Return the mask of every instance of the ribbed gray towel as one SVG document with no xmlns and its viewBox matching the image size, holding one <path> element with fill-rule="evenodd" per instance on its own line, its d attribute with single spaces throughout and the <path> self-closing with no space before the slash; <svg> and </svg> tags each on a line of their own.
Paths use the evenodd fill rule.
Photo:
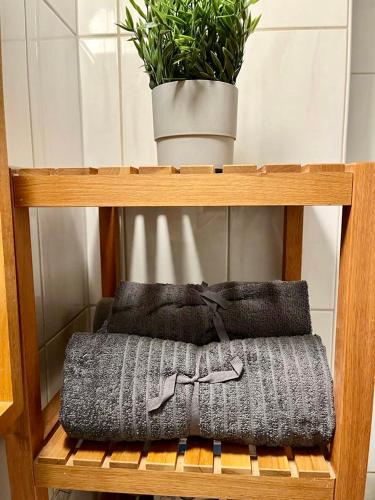
<svg viewBox="0 0 375 500">
<path fill-rule="evenodd" d="M 303 281 L 287 282 L 276 281 L 272 282 L 227 282 L 205 287 L 201 285 L 144 284 L 122 281 L 117 290 L 107 330 L 113 333 L 123 333 L 182 341 L 202 345 L 218 340 L 216 321 L 221 321 L 230 339 L 236 338 L 288 336 L 311 334 L 311 323 L 307 283 Z"/>
<path fill-rule="evenodd" d="M 327 362 L 325 350 L 319 337 L 312 335 L 272 338 L 240 339 L 198 347 L 187 343 L 118 334 L 84 334 L 76 333 L 71 338 L 66 351 L 60 420 L 65 430 L 72 437 L 96 440 L 151 440 L 175 438 L 194 435 L 223 440 L 240 441 L 257 445 L 280 446 L 310 446 L 323 444 L 331 439 L 335 424 L 332 389 L 332 381 Z M 196 364 L 200 357 L 200 363 L 196 374 Z"/>
</svg>

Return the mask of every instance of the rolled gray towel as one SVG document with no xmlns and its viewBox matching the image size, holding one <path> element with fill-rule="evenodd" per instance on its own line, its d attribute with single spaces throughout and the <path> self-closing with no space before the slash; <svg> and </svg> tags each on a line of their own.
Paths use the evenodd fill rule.
<svg viewBox="0 0 375 500">
<path fill-rule="evenodd" d="M 217 319 L 222 322 L 230 339 L 239 338 L 289 336 L 311 334 L 311 323 L 307 283 L 303 281 L 245 282 L 226 282 L 207 287 L 200 285 L 142 284 L 122 281 L 117 290 L 108 324 L 108 332 L 123 333 L 189 342 L 200 346 L 219 339 L 215 325 Z"/>
<path fill-rule="evenodd" d="M 176 438 L 197 435 L 208 438 L 237 441 L 268 446 L 311 446 L 326 443 L 331 439 L 335 423 L 332 389 L 332 381 L 327 362 L 325 350 L 319 337 L 312 335 L 272 338 L 240 339 L 198 347 L 192 344 L 136 336 L 112 334 L 84 334 L 76 333 L 71 338 L 66 351 L 60 420 L 69 436 L 93 440 L 152 440 Z"/>
</svg>

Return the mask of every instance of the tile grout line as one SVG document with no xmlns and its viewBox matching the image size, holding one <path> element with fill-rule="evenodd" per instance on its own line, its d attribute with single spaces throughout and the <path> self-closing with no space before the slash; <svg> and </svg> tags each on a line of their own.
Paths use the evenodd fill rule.
<svg viewBox="0 0 375 500">
<path fill-rule="evenodd" d="M 82 309 L 72 318 L 61 328 L 55 333 L 54 333 L 49 340 L 45 343 L 43 347 L 46 347 L 60 335 L 63 333 L 77 321 L 80 317 L 84 315 L 85 312 L 89 314 L 90 314 L 90 308 L 93 306 L 87 305 Z"/>
<path fill-rule="evenodd" d="M 76 32 L 71 27 L 59 13 L 49 2 L 49 0 L 43 0 L 44 4 L 49 7 L 49 8 L 71 33 L 75 36 L 77 35 L 77 29 Z M 75 4 L 76 12 L 77 14 L 77 5 L 76 0 L 75 0 Z M 76 17 L 76 25 L 77 23 L 77 15 Z"/>
</svg>

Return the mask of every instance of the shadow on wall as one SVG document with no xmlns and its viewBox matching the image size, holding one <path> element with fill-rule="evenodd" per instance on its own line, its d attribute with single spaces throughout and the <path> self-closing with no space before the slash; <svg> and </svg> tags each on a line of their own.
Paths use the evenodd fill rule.
<svg viewBox="0 0 375 500">
<path fill-rule="evenodd" d="M 271 207 L 267 208 L 241 207 L 228 209 L 224 207 L 210 208 L 206 207 L 176 208 L 149 208 L 139 209 L 131 208 L 126 210 L 126 276 L 128 280 L 144 282 L 162 282 L 181 283 L 206 281 L 210 284 L 230 279 L 237 280 L 269 280 L 281 278 L 282 247 L 282 210 Z"/>
</svg>

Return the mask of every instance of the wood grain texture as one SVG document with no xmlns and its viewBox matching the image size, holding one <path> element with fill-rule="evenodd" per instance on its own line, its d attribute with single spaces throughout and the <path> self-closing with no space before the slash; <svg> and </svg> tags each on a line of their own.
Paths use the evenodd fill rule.
<svg viewBox="0 0 375 500">
<path fill-rule="evenodd" d="M 234 164 L 230 165 L 223 165 L 223 173 L 226 174 L 235 174 L 233 173 L 240 174 L 256 174 L 257 172 L 257 166 L 255 165 L 243 164 Z"/>
<path fill-rule="evenodd" d="M 232 443 L 222 442 L 221 447 L 221 472 L 228 474 L 251 474 L 251 463 L 249 451 L 249 447 L 246 445 L 236 444 Z"/>
<path fill-rule="evenodd" d="M 146 470 L 175 470 L 178 450 L 178 440 L 172 440 L 170 441 L 156 441 L 151 443 L 147 456 L 146 465 Z"/>
<path fill-rule="evenodd" d="M 181 165 L 179 169 L 180 174 L 213 174 L 215 171 L 215 167 L 212 165 Z"/>
<path fill-rule="evenodd" d="M 321 450 L 301 449 L 295 451 L 294 458 L 298 471 L 299 477 L 330 477 L 330 472 L 327 463 Z"/>
<path fill-rule="evenodd" d="M 19 324 L 17 301 L 16 276 L 11 196 L 10 180 L 7 157 L 2 79 L 1 48 L 0 49 L 0 434 L 9 431 L 16 418 L 20 415 L 23 405 L 21 358 Z"/>
<path fill-rule="evenodd" d="M 42 175 L 47 176 L 75 175 L 95 175 L 99 172 L 96 168 L 88 167 L 68 167 L 64 168 L 32 168 L 18 169 L 13 172 L 21 176 L 25 175 L 30 176 L 38 176 Z"/>
<path fill-rule="evenodd" d="M 17 206 L 129 206 L 230 206 L 303 205 L 346 205 L 351 204 L 352 174 L 348 172 L 340 172 L 292 173 L 274 173 L 258 175 L 212 174 L 130 175 L 126 176 L 96 175 L 74 176 L 14 176 L 15 202 Z"/>
<path fill-rule="evenodd" d="M 321 479 L 282 477 L 222 474 L 204 474 L 197 472 L 154 471 L 112 468 L 80 467 L 65 465 L 49 465 L 36 463 L 34 468 L 36 484 L 42 487 L 53 486 L 57 488 L 76 489 L 88 491 L 100 491 L 169 496 L 219 498 L 234 498 L 240 500 L 258 500 L 262 499 L 273 500 L 333 500 L 334 479 L 325 478 Z"/>
<path fill-rule="evenodd" d="M 290 206 L 284 208 L 284 223 L 283 246 L 283 254 L 282 279 L 288 281 L 300 280 L 302 271 L 302 254 L 303 234 L 304 206 Z"/>
<path fill-rule="evenodd" d="M 109 467 L 128 468 L 137 469 L 141 459 L 143 448 L 144 450 L 144 442 L 122 442 L 120 443 L 116 443 L 109 462 Z"/>
<path fill-rule="evenodd" d="M 73 465 L 79 466 L 92 467 L 100 467 L 102 464 L 106 454 L 107 443 L 96 442 L 88 441 L 84 441 L 80 447 L 76 452 L 73 457 Z"/>
<path fill-rule="evenodd" d="M 138 172 L 139 170 L 139 174 L 154 175 L 163 175 L 174 174 L 178 172 L 176 168 L 172 166 L 140 166 Z"/>
<path fill-rule="evenodd" d="M 6 444 L 9 475 L 12 497 L 17 499 L 48 500 L 48 493 L 46 489 L 39 490 L 34 486 L 33 469 L 33 462 L 34 458 L 41 448 L 43 443 L 44 432 L 41 408 L 40 389 L 39 357 L 37 331 L 31 245 L 29 215 L 28 208 L 16 208 L 13 212 L 18 293 L 22 354 L 22 361 L 24 410 L 12 429 L 12 434 L 6 435 Z"/>
<path fill-rule="evenodd" d="M 375 362 L 375 295 L 374 291 L 375 271 L 375 163 L 350 166 L 353 176 L 353 195 L 351 208 L 345 208 L 343 212 L 343 223 L 339 280 L 338 309 L 335 358 L 335 384 L 336 430 L 332 448 L 331 460 L 337 478 L 335 500 L 362 500 L 364 496 L 374 390 Z"/>
<path fill-rule="evenodd" d="M 64 430 L 60 424 L 56 430 L 43 448 L 41 452 L 38 456 L 38 462 L 41 463 L 60 464 L 65 465 L 74 448 L 75 441 L 68 438 Z"/>
<path fill-rule="evenodd" d="M 98 168 L 98 175 L 121 175 L 138 174 L 138 169 L 134 167 L 128 166 L 116 166 L 112 167 Z"/>
<path fill-rule="evenodd" d="M 108 207 L 101 207 L 99 210 L 99 223 L 100 245 L 101 276 L 102 286 L 102 293 L 103 297 L 113 297 L 120 278 L 120 267 L 119 230 L 119 216 L 116 208 Z"/>
<path fill-rule="evenodd" d="M 188 438 L 187 444 L 187 448 L 185 452 L 184 463 L 183 470 L 190 472 L 202 472 L 206 473 L 213 472 L 214 459 L 213 458 L 213 442 L 209 440 L 206 440 L 198 438 Z"/>
<path fill-rule="evenodd" d="M 268 165 L 264 165 L 257 171 L 260 173 L 297 173 L 301 172 L 301 165 L 299 164 L 266 164 Z"/>
<path fill-rule="evenodd" d="M 287 457 L 283 448 L 275 448 L 259 447 L 257 449 L 258 455 L 258 459 L 259 471 L 261 476 L 290 476 L 291 474 L 289 465 Z"/>
<path fill-rule="evenodd" d="M 313 172 L 344 172 L 345 170 L 345 164 L 307 164 L 309 165 L 303 165 L 302 170 L 304 173 Z"/>
</svg>

